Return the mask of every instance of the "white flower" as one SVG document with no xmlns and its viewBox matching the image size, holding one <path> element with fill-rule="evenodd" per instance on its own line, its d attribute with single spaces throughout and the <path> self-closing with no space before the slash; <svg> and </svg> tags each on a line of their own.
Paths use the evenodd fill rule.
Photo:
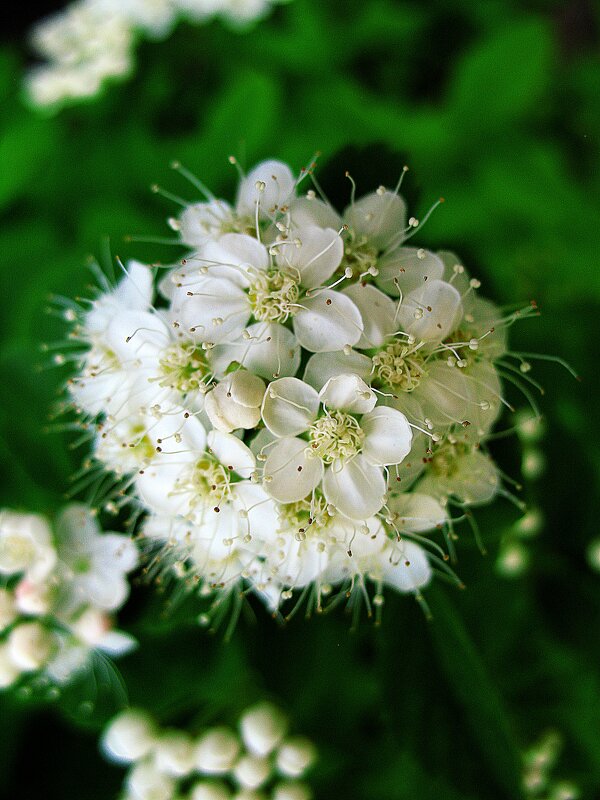
<svg viewBox="0 0 600 800">
<path fill-rule="evenodd" d="M 90 604 L 99 609 L 107 611 L 115 610 L 123 605 L 129 593 L 129 585 L 126 575 L 138 566 L 138 549 L 129 537 L 112 533 L 102 533 L 96 519 L 85 506 L 71 505 L 62 512 L 57 521 L 57 535 L 61 562 L 64 566 L 62 588 L 65 594 L 63 602 L 69 608 Z"/>
<path fill-rule="evenodd" d="M 206 774 L 222 775 L 227 773 L 234 767 L 240 751 L 240 743 L 234 732 L 224 727 L 210 729 L 198 742 L 196 748 L 195 762 L 198 770 Z"/>
<path fill-rule="evenodd" d="M 347 374 L 331 379 L 319 394 L 307 384 L 295 378 L 283 378 L 271 383 L 265 395 L 262 414 L 266 426 L 279 440 L 269 450 L 264 466 L 263 483 L 267 492 L 279 502 L 286 503 L 302 500 L 320 485 L 327 502 L 351 519 L 366 519 L 379 511 L 385 502 L 386 487 L 383 466 L 401 463 L 410 451 L 412 434 L 405 416 L 393 408 L 375 407 L 376 397 L 357 375 Z"/>
<path fill-rule="evenodd" d="M 280 773 L 285 776 L 294 778 L 299 777 L 305 772 L 315 759 L 316 753 L 314 746 L 309 740 L 303 737 L 295 737 L 286 740 L 279 749 L 276 756 L 276 761 L 277 767 Z"/>
<path fill-rule="evenodd" d="M 20 623 L 10 631 L 7 640 L 8 655 L 13 664 L 20 670 L 24 672 L 30 672 L 38 670 L 45 665 L 50 658 L 56 643 L 55 637 L 45 626 L 38 622 L 32 621 Z"/>
<path fill-rule="evenodd" d="M 148 755 L 158 742 L 157 730 L 149 714 L 140 710 L 128 709 L 113 719 L 103 735 L 101 743 L 104 753 L 112 760 L 125 763 L 138 761 Z"/>
<path fill-rule="evenodd" d="M 52 542 L 53 538 L 49 523 L 40 515 L 26 514 L 4 510 L 0 514 L 0 574 L 9 575 L 24 573 L 28 579 L 34 582 L 42 581 L 51 571 L 56 561 L 56 553 Z"/>
<path fill-rule="evenodd" d="M 287 730 L 287 721 L 285 717 L 276 707 L 269 703 L 261 703 L 247 710 L 240 719 L 240 728 L 243 741 L 248 750 L 256 756 L 263 757 L 269 754 L 281 741 Z"/>
</svg>

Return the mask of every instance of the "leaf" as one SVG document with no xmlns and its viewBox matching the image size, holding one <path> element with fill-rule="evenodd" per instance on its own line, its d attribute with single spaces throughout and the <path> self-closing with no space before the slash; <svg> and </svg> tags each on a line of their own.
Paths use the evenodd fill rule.
<svg viewBox="0 0 600 800">
<path fill-rule="evenodd" d="M 466 721 L 470 726 L 491 774 L 495 777 L 498 785 L 504 788 L 510 798 L 520 797 L 520 761 L 511 726 L 502 700 L 473 641 L 470 637 L 459 613 L 452 605 L 447 594 L 435 585 L 428 589 L 427 597 L 434 617 L 429 630 L 442 667 L 457 700 L 464 710 Z"/>
</svg>

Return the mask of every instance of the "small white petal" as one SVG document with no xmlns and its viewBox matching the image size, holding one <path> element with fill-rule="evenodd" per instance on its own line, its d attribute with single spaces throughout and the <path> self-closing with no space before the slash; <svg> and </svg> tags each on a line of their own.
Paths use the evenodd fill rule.
<svg viewBox="0 0 600 800">
<path fill-rule="evenodd" d="M 320 391 L 330 378 L 342 374 L 353 373 L 365 381 L 369 380 L 372 370 L 372 362 L 370 358 L 353 350 L 349 350 L 347 354 L 341 350 L 332 352 L 315 353 L 308 360 L 304 374 L 304 381 Z"/>
<path fill-rule="evenodd" d="M 363 323 L 359 310 L 350 299 L 341 293 L 330 290 L 322 290 L 302 300 L 302 307 L 293 319 L 293 330 L 300 344 L 309 352 L 327 352 L 341 350 L 347 345 L 355 345 L 363 333 Z"/>
<path fill-rule="evenodd" d="M 127 261 L 126 272 L 126 276 L 118 285 L 114 293 L 115 299 L 125 308 L 133 310 L 146 310 L 151 306 L 153 290 L 153 273 L 150 267 L 134 260 Z"/>
<path fill-rule="evenodd" d="M 241 334 L 250 317 L 251 311 L 247 296 L 242 288 L 228 280 L 217 278 L 207 278 L 194 287 L 194 294 L 183 301 L 179 320 L 184 333 L 191 336 L 196 341 L 216 343 L 237 339 Z"/>
<path fill-rule="evenodd" d="M 234 435 L 216 430 L 213 430 L 208 433 L 207 442 L 209 449 L 222 464 L 236 472 L 243 478 L 249 478 L 256 466 L 256 461 L 253 453 L 247 446 Z"/>
<path fill-rule="evenodd" d="M 381 193 L 374 192 L 364 196 L 347 208 L 344 213 L 344 220 L 357 235 L 367 237 L 369 243 L 379 249 L 383 249 L 392 242 L 400 242 L 406 226 L 406 205 L 402 197 L 389 191 Z"/>
<path fill-rule="evenodd" d="M 311 226 L 294 231 L 294 240 L 298 239 L 302 243 L 298 247 L 293 240 L 278 246 L 277 264 L 287 270 L 291 270 L 292 274 L 299 273 L 301 285 L 309 289 L 321 286 L 333 275 L 342 260 L 344 248 L 342 239 L 336 230 Z"/>
<path fill-rule="evenodd" d="M 278 377 L 295 375 L 300 364 L 300 347 L 291 331 L 279 323 L 259 322 L 250 325 L 246 328 L 248 337 L 230 345 L 218 345 L 211 352 L 211 363 L 217 373 L 224 373 L 228 366 L 235 361 L 254 374 L 269 380 Z"/>
<path fill-rule="evenodd" d="M 365 439 L 363 445 L 363 453 L 366 459 L 372 464 L 381 466 L 401 463 L 410 451 L 412 442 L 412 430 L 404 414 L 393 408 L 381 406 L 362 416 L 360 423 L 361 428 L 365 434 Z"/>
<path fill-rule="evenodd" d="M 367 349 L 381 346 L 396 327 L 396 303 L 372 285 L 358 282 L 344 289 L 343 293 L 355 303 L 361 315 L 365 331 L 355 346 L 359 349 Z"/>
<path fill-rule="evenodd" d="M 316 225 L 322 228 L 332 228 L 335 230 L 339 230 L 342 224 L 341 217 L 332 206 L 317 198 L 309 198 L 305 196 L 294 199 L 291 205 L 290 215 L 293 229 L 304 227 L 310 225 Z"/>
<path fill-rule="evenodd" d="M 276 207 L 280 208 L 291 201 L 295 188 L 295 179 L 289 167 L 284 163 L 273 160 L 269 160 L 260 163 L 241 181 L 238 192 L 236 208 L 239 215 L 248 215 L 254 217 L 257 203 L 259 203 L 260 217 L 265 217 L 271 215 Z"/>
<path fill-rule="evenodd" d="M 336 462 L 326 469 L 323 479 L 323 491 L 327 501 L 333 505 L 344 515 L 352 519 L 363 520 L 377 513 L 382 507 L 386 490 L 386 485 L 381 468 L 370 464 L 363 455 L 359 454 L 349 461 L 344 463 Z"/>
<path fill-rule="evenodd" d="M 429 583 L 432 575 L 432 571 L 425 550 L 412 542 L 404 540 L 394 544 L 391 550 L 384 551 L 383 580 L 386 584 L 392 586 L 401 592 L 414 592 Z"/>
<path fill-rule="evenodd" d="M 436 499 L 428 495 L 417 492 L 410 492 L 391 497 L 388 503 L 389 510 L 394 514 L 395 524 L 401 531 L 418 532 L 425 532 L 445 523 L 448 515 Z"/>
<path fill-rule="evenodd" d="M 377 286 L 391 296 L 398 297 L 401 293 L 404 297 L 409 293 L 422 287 L 430 281 L 442 279 L 444 272 L 444 264 L 439 256 L 422 248 L 408 247 L 400 247 L 385 255 L 377 263 L 379 273 L 375 280 Z"/>
<path fill-rule="evenodd" d="M 264 489 L 272 497 L 282 503 L 294 502 L 303 499 L 308 496 L 319 483 L 323 474 L 323 465 L 321 460 L 306 454 L 307 445 L 305 441 L 295 438 L 285 438 L 280 440 L 268 451 L 269 455 L 264 465 Z"/>
<path fill-rule="evenodd" d="M 215 241 L 209 241 L 202 250 L 202 258 L 198 263 L 208 268 L 210 277 L 225 278 L 242 287 L 248 286 L 251 280 L 249 270 L 266 270 L 269 265 L 269 256 L 266 247 L 253 237 L 244 234 L 228 233 L 221 236 Z"/>
<path fill-rule="evenodd" d="M 262 417 L 268 429 L 277 436 L 284 437 L 295 436 L 306 431 L 316 418 L 319 407 L 319 396 L 313 388 L 299 379 L 292 377 L 285 377 L 270 383 L 265 393 L 262 408 Z"/>
<path fill-rule="evenodd" d="M 364 414 L 372 410 L 377 402 L 377 397 L 367 384 L 358 376 L 354 374 L 341 374 L 329 379 L 318 395 L 322 404 L 328 408 L 339 409 L 358 414 Z"/>
<path fill-rule="evenodd" d="M 413 335 L 419 340 L 429 341 L 433 342 L 442 340 L 452 331 L 461 312 L 461 299 L 457 291 L 452 285 L 440 280 L 427 281 L 424 286 L 409 293 L 399 306 L 397 318 L 400 328 Z"/>
</svg>

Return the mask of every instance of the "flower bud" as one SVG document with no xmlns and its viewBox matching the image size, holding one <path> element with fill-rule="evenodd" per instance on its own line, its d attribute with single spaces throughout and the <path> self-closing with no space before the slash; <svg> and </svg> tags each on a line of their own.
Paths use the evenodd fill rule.
<svg viewBox="0 0 600 800">
<path fill-rule="evenodd" d="M 314 746 L 308 739 L 301 737 L 295 737 L 285 741 L 278 751 L 276 761 L 278 769 L 283 775 L 294 778 L 300 776 L 310 765 L 314 761 L 316 754 Z"/>
<path fill-rule="evenodd" d="M 12 624 L 17 619 L 17 612 L 15 606 L 15 599 L 13 593 L 6 589 L 2 588 L 0 591 L 0 631 L 4 630 Z"/>
<path fill-rule="evenodd" d="M 27 571 L 32 579 L 40 580 L 46 576 L 54 566 L 56 559 L 56 554 L 52 544 L 52 536 L 50 528 L 46 520 L 38 515 L 4 511 L 0 513 L 0 574 L 9 575 Z"/>
<path fill-rule="evenodd" d="M 262 703 L 251 708 L 245 712 L 240 721 L 241 734 L 245 745 L 250 752 L 257 756 L 264 756 L 271 752 L 282 740 L 287 728 L 287 722 L 283 714 L 274 706 L 268 703 Z"/>
<path fill-rule="evenodd" d="M 112 760 L 125 763 L 137 761 L 143 758 L 150 752 L 157 742 L 157 736 L 155 726 L 149 715 L 142 711 L 130 709 L 123 712 L 113 719 L 103 736 L 101 746 L 106 755 Z"/>
<path fill-rule="evenodd" d="M 50 587 L 46 584 L 35 583 L 25 578 L 17 586 L 15 590 L 15 604 L 18 610 L 24 614 L 36 616 L 47 614 L 50 608 Z"/>
<path fill-rule="evenodd" d="M 216 429 L 228 433 L 240 428 L 249 429 L 255 427 L 260 419 L 260 407 L 263 399 L 265 388 L 264 381 L 246 370 L 239 370 L 229 375 L 210 392 L 205 396 L 205 410 L 211 422 Z"/>
<path fill-rule="evenodd" d="M 230 800 L 231 794 L 226 785 L 220 782 L 215 782 L 201 781 L 194 786 L 191 792 L 189 800 Z"/>
<path fill-rule="evenodd" d="M 169 731 L 160 736 L 154 748 L 154 760 L 157 767 L 160 771 L 168 775 L 176 777 L 187 775 L 193 770 L 195 753 L 193 742 L 187 734 L 181 731 Z"/>
<path fill-rule="evenodd" d="M 76 636 L 84 643 L 92 647 L 98 646 L 111 627 L 112 621 L 109 615 L 93 607 L 89 607 L 72 623 L 71 627 Z"/>
<path fill-rule="evenodd" d="M 6 688 L 13 684 L 19 677 L 21 673 L 21 671 L 14 663 L 10 655 L 9 649 L 6 643 L 2 643 L 0 646 L 0 689 Z"/>
<path fill-rule="evenodd" d="M 311 800 L 312 793 L 304 783 L 288 781 L 277 784 L 273 789 L 272 800 Z"/>
<path fill-rule="evenodd" d="M 258 789 L 268 778 L 271 771 L 271 767 L 269 761 L 265 758 L 261 758 L 249 755 L 246 755 L 241 758 L 234 767 L 233 773 L 240 786 L 247 789 Z"/>
<path fill-rule="evenodd" d="M 126 784 L 128 790 L 132 798 L 136 800 L 172 800 L 175 789 L 175 781 L 170 777 L 161 773 L 152 763 L 147 762 L 143 762 L 136 765 L 129 773 L 127 777 Z"/>
<path fill-rule="evenodd" d="M 52 652 L 54 642 L 54 638 L 51 632 L 38 622 L 27 622 L 19 625 L 12 630 L 8 637 L 7 642 L 10 657 L 14 664 L 23 671 L 34 671 L 40 669 L 48 660 Z"/>
<path fill-rule="evenodd" d="M 222 774 L 228 772 L 233 766 L 239 753 L 240 745 L 238 738 L 232 731 L 224 727 L 210 729 L 198 742 L 196 748 L 196 765 L 199 771 L 209 774 Z"/>
</svg>

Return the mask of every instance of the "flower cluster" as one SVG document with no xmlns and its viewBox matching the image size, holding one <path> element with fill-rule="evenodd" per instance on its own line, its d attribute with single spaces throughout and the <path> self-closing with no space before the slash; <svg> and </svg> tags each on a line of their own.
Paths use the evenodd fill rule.
<svg viewBox="0 0 600 800">
<path fill-rule="evenodd" d="M 137 566 L 138 550 L 127 536 L 112 533 L 102 534 L 95 518 L 85 507 L 74 504 L 62 509 L 53 530 L 45 516 L 6 511 L 0 511 L 0 575 L 4 579 L 0 591 L 0 688 L 11 686 L 25 675 L 30 676 L 42 673 L 51 682 L 64 683 L 85 664 L 91 652 L 96 649 L 112 655 L 120 655 L 131 649 L 136 643 L 130 636 L 113 628 L 113 613 L 123 605 L 129 593 L 127 574 Z"/>
<path fill-rule="evenodd" d="M 65 100 L 79 99 L 95 95 L 106 80 L 127 75 L 132 70 L 134 45 L 140 35 L 155 39 L 166 38 L 181 17 L 195 24 L 206 22 L 218 14 L 235 24 L 243 25 L 264 15 L 271 5 L 280 0 L 76 0 L 69 7 L 39 22 L 33 30 L 31 40 L 36 51 L 47 62 L 29 72 L 27 80 L 27 91 L 33 103 L 40 106 L 50 106 Z"/>
<path fill-rule="evenodd" d="M 115 762 L 132 765 L 126 779 L 123 800 L 168 800 L 172 798 L 194 800 L 310 800 L 312 794 L 300 779 L 315 759 L 315 747 L 305 737 L 287 737 L 287 720 L 279 709 L 265 702 L 245 710 L 239 721 L 239 733 L 225 726 L 212 727 L 195 735 L 180 729 L 160 729 L 150 715 L 143 711 L 132 709 L 121 713 L 110 723 L 103 736 L 102 746 L 106 756 Z"/>
<path fill-rule="evenodd" d="M 479 286 L 452 252 L 433 252 L 407 243 L 418 228 L 397 190 L 382 188 L 350 203 L 341 216 L 312 190 L 301 194 L 300 182 L 285 164 L 268 160 L 242 177 L 234 206 L 209 195 L 169 222 L 190 254 L 162 276 L 155 293 L 153 269 L 131 261 L 119 286 L 102 293 L 78 319 L 72 335 L 88 346 L 78 374 L 70 383 L 70 393 L 87 426 L 97 430 L 93 457 L 132 485 L 140 505 L 149 512 L 143 533 L 164 544 L 162 563 L 190 584 L 219 595 L 241 584 L 261 596 L 274 612 L 296 587 L 309 589 L 316 608 L 337 584 L 348 592 L 373 582 L 379 606 L 383 584 L 416 594 L 430 579 L 433 565 L 445 570 L 447 554 L 425 534 L 440 529 L 452 551 L 451 507 L 486 503 L 500 490 L 500 475 L 484 444 L 503 403 L 497 363 L 520 373 L 508 360 L 506 330 L 519 314 L 506 315 L 476 292 Z"/>
</svg>

